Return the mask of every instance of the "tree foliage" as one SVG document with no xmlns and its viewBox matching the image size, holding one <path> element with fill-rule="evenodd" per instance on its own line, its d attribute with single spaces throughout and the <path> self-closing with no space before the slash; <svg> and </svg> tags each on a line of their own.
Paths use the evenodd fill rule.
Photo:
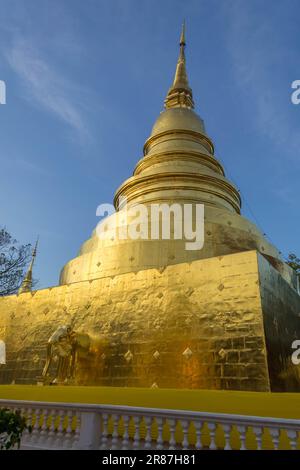
<svg viewBox="0 0 300 470">
<path fill-rule="evenodd" d="M 31 254 L 30 244 L 24 245 L 20 245 L 5 228 L 0 228 L 0 296 L 10 295 L 16 293 L 21 284 L 25 274 Z"/>
<path fill-rule="evenodd" d="M 286 261 L 288 265 L 296 271 L 297 275 L 300 275 L 300 258 L 297 257 L 294 253 L 290 253 Z"/>
<path fill-rule="evenodd" d="M 13 412 L 3 407 L 0 411 L 0 450 L 7 450 L 16 446 L 20 446 L 21 437 L 24 430 L 27 429 L 31 432 L 31 426 L 27 426 L 25 418 L 21 416 L 20 411 Z"/>
</svg>

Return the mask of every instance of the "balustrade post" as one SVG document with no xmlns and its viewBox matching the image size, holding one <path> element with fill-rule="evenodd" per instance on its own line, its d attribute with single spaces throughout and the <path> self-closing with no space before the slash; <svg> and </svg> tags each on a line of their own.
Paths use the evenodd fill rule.
<svg viewBox="0 0 300 470">
<path fill-rule="evenodd" d="M 113 414 L 112 417 L 113 426 L 113 430 L 111 444 L 111 449 L 114 450 L 118 449 L 119 439 L 118 429 L 119 425 L 119 415 L 117 414 Z"/>
<path fill-rule="evenodd" d="M 237 431 L 238 429 L 241 444 L 240 446 L 240 450 L 246 450 L 246 437 L 247 427 L 244 425 L 238 425 L 237 427 Z"/>
<path fill-rule="evenodd" d="M 217 426 L 217 424 L 213 423 L 208 423 L 207 425 L 210 432 L 210 442 L 209 449 L 212 450 L 216 450 L 217 448 L 215 437 Z"/>
<path fill-rule="evenodd" d="M 143 448 L 147 449 L 147 450 L 152 448 L 152 438 L 151 431 L 152 421 L 152 417 L 150 416 L 145 416 L 144 420 L 145 422 L 146 429 L 145 442 L 145 447 Z"/>
<path fill-rule="evenodd" d="M 161 450 L 163 449 L 163 426 L 164 422 L 163 418 L 159 417 L 157 417 L 156 420 L 157 424 L 158 432 L 156 443 L 156 449 Z"/>
<path fill-rule="evenodd" d="M 44 443 L 47 435 L 47 422 L 49 410 L 47 409 L 43 409 L 42 414 L 42 420 L 39 437 L 39 441 L 37 442 L 43 446 Z"/>
<path fill-rule="evenodd" d="M 139 416 L 135 416 L 133 417 L 135 428 L 135 430 L 133 442 L 133 449 L 139 449 L 141 445 L 140 434 L 140 423 L 142 418 Z"/>
<path fill-rule="evenodd" d="M 101 438 L 101 414 L 94 411 L 81 411 L 81 417 L 79 435 L 79 439 L 77 444 L 77 448 L 81 450 L 81 449 L 86 450 L 98 449 L 100 444 Z"/>
<path fill-rule="evenodd" d="M 294 430 L 287 430 L 287 434 L 291 448 L 291 450 L 297 450 L 297 444 L 298 432 Z"/>
<path fill-rule="evenodd" d="M 256 436 L 257 450 L 262 450 L 262 441 L 263 431 L 264 431 L 263 427 L 253 426 L 253 428 L 252 428 L 255 435 Z"/>
<path fill-rule="evenodd" d="M 196 434 L 196 440 L 195 447 L 198 451 L 199 450 L 203 448 L 202 441 L 202 433 L 204 425 L 205 424 L 201 421 L 196 421 L 194 422 Z"/>
<path fill-rule="evenodd" d="M 73 414 L 72 410 L 69 410 L 67 413 L 67 419 L 66 426 L 64 443 L 64 447 L 68 449 L 68 448 L 72 448 L 72 437 L 73 439 L 72 430 Z"/>
<path fill-rule="evenodd" d="M 176 428 L 176 419 L 168 419 L 169 429 L 170 431 L 169 446 L 168 448 L 171 450 L 175 450 L 176 448 L 176 440 L 175 436 Z"/>
<path fill-rule="evenodd" d="M 276 428 L 269 428 L 269 433 L 270 431 L 271 438 L 274 448 L 274 450 L 278 450 L 279 446 L 280 433 L 280 429 Z"/>
<path fill-rule="evenodd" d="M 185 420 L 181 421 L 183 435 L 182 448 L 182 449 L 187 450 L 188 450 L 189 446 L 188 434 L 189 428 L 189 421 Z"/>
<path fill-rule="evenodd" d="M 129 428 L 130 416 L 126 415 L 124 415 L 123 418 L 124 429 L 124 433 L 122 439 L 122 449 L 124 450 L 128 450 L 129 448 Z"/>
<path fill-rule="evenodd" d="M 231 450 L 230 435 L 232 426 L 228 424 L 224 424 L 223 427 L 225 442 L 224 450 Z"/>
</svg>

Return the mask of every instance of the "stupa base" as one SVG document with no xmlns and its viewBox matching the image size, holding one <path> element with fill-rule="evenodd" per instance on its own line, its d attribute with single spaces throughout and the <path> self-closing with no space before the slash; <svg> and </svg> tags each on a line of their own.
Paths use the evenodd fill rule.
<svg viewBox="0 0 300 470">
<path fill-rule="evenodd" d="M 254 251 L 230 255 L 125 274 L 113 277 L 87 281 L 6 297 L 0 299 L 0 336 L 7 344 L 7 364 L 0 367 L 0 384 L 24 381 L 35 383 L 45 364 L 47 340 L 59 326 L 69 324 L 74 331 L 90 335 L 90 349 L 79 348 L 76 354 L 75 380 L 77 384 L 127 387 L 212 389 L 217 390 L 300 391 L 299 368 L 291 363 L 292 342 L 300 336 L 299 314 L 300 310 L 300 297 L 264 257 Z"/>
</svg>

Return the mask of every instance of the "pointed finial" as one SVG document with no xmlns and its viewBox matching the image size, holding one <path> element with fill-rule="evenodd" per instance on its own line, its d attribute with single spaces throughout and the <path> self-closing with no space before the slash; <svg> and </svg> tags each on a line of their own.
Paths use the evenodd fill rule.
<svg viewBox="0 0 300 470">
<path fill-rule="evenodd" d="M 185 21 L 184 19 L 182 26 L 181 34 L 180 39 L 180 46 L 184 45 L 182 46 L 185 46 L 186 45 L 185 40 Z"/>
<path fill-rule="evenodd" d="M 19 289 L 18 293 L 30 292 L 32 289 L 32 279 L 33 281 L 32 275 L 33 265 L 37 254 L 37 250 L 39 238 L 39 236 L 38 236 L 34 247 L 32 251 L 31 261 L 30 262 L 27 273 L 26 274 Z"/>
<path fill-rule="evenodd" d="M 37 238 L 34 248 L 32 252 L 32 258 L 35 258 L 37 254 L 37 249 L 39 240 L 39 236 L 37 236 Z"/>
<path fill-rule="evenodd" d="M 185 52 L 185 48 L 186 44 L 185 39 L 185 22 L 184 20 L 182 27 L 180 38 L 180 50 L 174 79 L 172 87 L 169 90 L 167 96 L 165 100 L 165 108 L 181 107 L 194 108 L 194 104 L 192 95 L 192 91 L 189 85 L 186 69 Z"/>
</svg>

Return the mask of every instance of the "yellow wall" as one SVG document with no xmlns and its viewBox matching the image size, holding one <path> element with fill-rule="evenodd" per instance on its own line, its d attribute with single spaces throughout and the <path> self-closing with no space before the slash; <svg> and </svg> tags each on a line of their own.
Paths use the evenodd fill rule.
<svg viewBox="0 0 300 470">
<path fill-rule="evenodd" d="M 253 251 L 170 266 L 163 269 L 151 269 L 127 274 L 71 284 L 8 297 L 0 299 L 0 337 L 6 339 L 8 362 L 0 373 L 1 383 L 34 383 L 41 372 L 45 359 L 46 343 L 51 334 L 59 325 L 71 323 L 75 330 L 89 334 L 92 339 L 91 349 L 87 357 L 78 358 L 76 383 L 121 386 L 166 387 L 187 388 L 269 390 L 269 386 L 260 297 L 257 253 Z M 129 362 L 124 356 L 129 350 L 132 356 Z M 249 362 L 248 354 L 251 349 L 253 353 Z"/>
</svg>

